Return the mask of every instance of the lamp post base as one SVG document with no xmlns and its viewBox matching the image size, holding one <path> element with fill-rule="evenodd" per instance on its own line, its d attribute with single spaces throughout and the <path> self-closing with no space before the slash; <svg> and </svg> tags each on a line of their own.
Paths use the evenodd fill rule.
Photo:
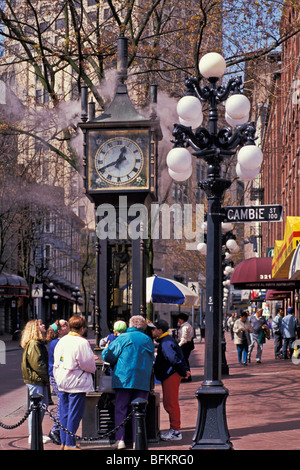
<svg viewBox="0 0 300 470">
<path fill-rule="evenodd" d="M 196 392 L 196 396 L 198 400 L 198 416 L 196 428 L 193 438 L 194 442 L 191 447 L 191 450 L 232 450 L 233 448 L 227 426 L 225 408 L 225 403 L 228 395 L 228 391 L 223 385 L 221 381 L 218 385 L 202 385 Z"/>
</svg>

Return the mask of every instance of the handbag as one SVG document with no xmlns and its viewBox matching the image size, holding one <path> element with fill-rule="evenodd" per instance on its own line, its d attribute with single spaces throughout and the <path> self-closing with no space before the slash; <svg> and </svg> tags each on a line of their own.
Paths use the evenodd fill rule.
<svg viewBox="0 0 300 470">
<path fill-rule="evenodd" d="M 98 391 L 101 393 L 109 393 L 114 394 L 115 392 L 113 388 L 112 387 L 112 377 L 110 374 L 110 370 L 108 366 L 107 368 L 107 364 L 103 363 L 101 371 L 99 376 L 99 380 Z"/>
</svg>

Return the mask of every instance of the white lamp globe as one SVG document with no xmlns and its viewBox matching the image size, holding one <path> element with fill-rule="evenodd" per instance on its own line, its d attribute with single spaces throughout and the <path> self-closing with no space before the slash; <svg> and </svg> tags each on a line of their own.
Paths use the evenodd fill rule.
<svg viewBox="0 0 300 470">
<path fill-rule="evenodd" d="M 201 115 L 200 113 L 197 119 L 189 120 L 185 120 L 180 117 L 179 118 L 179 122 L 183 125 L 187 127 L 191 127 L 194 129 L 198 128 L 202 123 L 203 119 L 203 114 L 201 110 Z"/>
<path fill-rule="evenodd" d="M 177 112 L 180 118 L 181 118 L 186 121 L 191 121 L 199 119 L 200 116 L 201 118 L 202 112 L 202 107 L 201 103 L 198 98 L 197 98 L 193 96 L 186 96 L 182 98 L 181 98 L 177 104 Z"/>
<path fill-rule="evenodd" d="M 226 68 L 226 63 L 224 58 L 220 54 L 215 52 L 211 52 L 203 56 L 199 62 L 199 70 L 202 76 L 206 78 L 210 78 L 214 77 L 216 78 L 220 78 L 224 75 Z"/>
<path fill-rule="evenodd" d="M 201 227 L 204 233 L 207 233 L 207 222 L 205 222 L 207 221 L 203 222 Z"/>
<path fill-rule="evenodd" d="M 206 243 L 200 243 L 197 245 L 197 249 L 202 255 L 206 255 L 207 253 L 207 247 Z"/>
<path fill-rule="evenodd" d="M 229 231 L 233 230 L 233 224 L 228 222 L 222 222 L 221 225 L 222 232 L 225 233 Z"/>
<path fill-rule="evenodd" d="M 228 248 L 231 253 L 237 253 L 239 249 L 239 248 L 235 240 L 231 239 L 229 239 L 226 243 L 226 247 Z"/>
<path fill-rule="evenodd" d="M 250 181 L 254 179 L 259 175 L 260 171 L 260 167 L 258 167 L 252 170 L 248 170 L 246 169 L 238 163 L 237 162 L 236 169 L 236 173 L 239 178 L 244 181 Z"/>
<path fill-rule="evenodd" d="M 229 116 L 227 112 L 225 112 L 225 118 L 227 122 L 231 127 L 235 127 L 246 123 L 249 121 L 249 112 L 244 118 L 238 119 L 234 119 Z"/>
<path fill-rule="evenodd" d="M 186 171 L 182 172 L 175 172 L 169 168 L 168 171 L 171 178 L 178 182 L 182 182 L 186 180 L 191 176 L 192 172 L 192 166 L 190 166 Z"/>
<path fill-rule="evenodd" d="M 177 173 L 182 173 L 189 169 L 191 165 L 192 161 L 192 158 L 190 153 L 186 148 L 180 147 L 176 147 L 178 148 L 174 148 L 168 153 L 166 161 L 168 168 Z"/>
<path fill-rule="evenodd" d="M 240 165 L 247 170 L 253 170 L 260 166 L 262 162 L 263 158 L 263 155 L 261 149 L 255 145 L 246 145 L 240 149 L 238 153 L 237 160 Z"/>
<path fill-rule="evenodd" d="M 227 275 L 231 274 L 231 269 L 233 269 L 229 266 L 226 266 L 224 270 L 224 274 Z"/>
<path fill-rule="evenodd" d="M 225 106 L 225 110 L 228 115 L 233 119 L 242 119 L 249 115 L 250 111 L 250 102 L 248 98 L 244 95 L 240 94 L 234 94 L 227 99 Z"/>
</svg>

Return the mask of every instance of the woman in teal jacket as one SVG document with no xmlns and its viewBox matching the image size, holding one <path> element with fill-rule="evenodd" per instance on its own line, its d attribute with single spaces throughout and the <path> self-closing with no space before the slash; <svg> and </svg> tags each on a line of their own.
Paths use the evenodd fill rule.
<svg viewBox="0 0 300 470">
<path fill-rule="evenodd" d="M 130 317 L 129 328 L 110 344 L 102 353 L 103 360 L 111 365 L 113 371 L 112 386 L 115 391 L 115 426 L 119 426 L 127 416 L 130 403 L 137 397 L 147 400 L 150 389 L 150 384 L 154 358 L 154 348 L 153 341 L 145 332 L 147 325 L 145 320 L 141 315 Z M 116 446 L 119 450 L 125 448 L 125 429 L 123 425 L 116 433 Z"/>
</svg>

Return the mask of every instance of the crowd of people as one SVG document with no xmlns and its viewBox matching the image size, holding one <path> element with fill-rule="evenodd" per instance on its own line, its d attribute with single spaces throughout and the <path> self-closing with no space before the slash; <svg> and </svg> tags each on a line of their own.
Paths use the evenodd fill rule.
<svg viewBox="0 0 300 470">
<path fill-rule="evenodd" d="M 251 362 L 251 356 L 256 344 L 256 363 L 261 363 L 264 343 L 272 337 L 274 340 L 274 355 L 275 359 L 288 359 L 292 358 L 294 350 L 293 345 L 296 338 L 300 338 L 300 327 L 297 319 L 294 314 L 294 307 L 287 307 L 285 316 L 282 308 L 278 308 L 275 316 L 271 321 L 264 316 L 262 308 L 258 308 L 251 316 L 248 310 L 242 311 L 238 317 L 237 313 L 232 313 L 226 320 L 226 329 L 230 332 L 232 340 L 237 347 L 238 362 L 242 365 L 246 365 Z"/>
<path fill-rule="evenodd" d="M 126 447 L 124 426 L 119 427 L 128 414 L 130 403 L 137 397 L 147 400 L 150 392 L 153 374 L 162 385 L 163 405 L 169 416 L 170 429 L 161 435 L 162 440 L 182 440 L 179 399 L 179 389 L 181 381 L 191 381 L 189 358 L 191 352 L 194 348 L 194 331 L 188 320 L 188 315 L 181 313 L 178 317 L 178 340 L 170 332 L 169 324 L 163 319 L 152 323 L 140 315 L 131 316 L 128 326 L 122 319 L 114 323 L 113 332 L 99 343 L 102 348 L 102 360 L 110 365 L 113 387 L 115 395 L 115 426 L 117 427 L 115 449 L 122 449 Z M 68 320 L 58 320 L 49 326 L 48 331 L 41 320 L 31 320 L 25 326 L 22 333 L 21 344 L 23 351 L 21 368 L 24 381 L 27 387 L 30 401 L 36 393 L 42 395 L 42 403 L 48 405 L 48 400 L 51 396 L 51 389 L 57 397 L 55 421 L 48 435 L 43 436 L 43 443 L 52 441 L 63 450 L 77 450 L 79 447 L 74 437 L 84 414 L 86 394 L 94 389 L 94 376 L 97 357 L 86 337 L 87 324 L 85 318 L 77 313 Z M 32 424 L 29 419 L 29 443 L 31 442 Z M 45 410 L 42 406 L 42 418 Z"/>
<path fill-rule="evenodd" d="M 182 382 L 192 380 L 189 361 L 189 356 L 194 347 L 194 331 L 188 320 L 188 315 L 181 312 L 178 316 L 178 332 L 176 340 L 170 332 L 169 324 L 164 320 L 158 320 L 152 323 L 140 315 L 132 316 L 128 325 L 121 319 L 114 323 L 112 333 L 101 340 L 102 358 L 110 367 L 115 400 L 116 449 L 125 449 L 125 426 L 119 427 L 128 414 L 131 402 L 138 397 L 147 401 L 153 384 L 153 374 L 162 387 L 163 406 L 168 414 L 170 429 L 160 435 L 162 440 L 182 440 L 179 399 L 179 389 Z M 43 436 L 44 444 L 51 441 L 59 445 L 62 450 L 79 449 L 74 437 L 84 414 L 86 394 L 94 389 L 94 378 L 97 357 L 86 337 L 87 323 L 83 315 L 75 314 L 68 320 L 57 320 L 47 329 L 41 320 L 31 320 L 24 327 L 20 343 L 23 350 L 21 368 L 24 381 L 27 387 L 30 401 L 36 393 L 42 395 L 42 403 L 47 405 L 52 391 L 57 397 L 55 420 L 49 434 Z M 276 314 L 271 321 L 263 315 L 263 309 L 258 307 L 252 315 L 246 309 L 238 315 L 234 312 L 226 320 L 226 328 L 230 333 L 237 350 L 238 363 L 244 366 L 250 363 L 256 346 L 255 359 L 256 363 L 261 363 L 264 343 L 272 337 L 274 341 L 274 359 L 288 359 L 292 357 L 295 339 L 300 337 L 300 328 L 292 307 L 287 307 L 285 315 L 282 308 L 278 308 Z M 30 415 L 28 420 L 29 442 L 31 442 L 32 424 Z M 133 438 L 135 424 L 133 419 Z M 41 410 L 43 419 L 44 406 Z"/>
<path fill-rule="evenodd" d="M 93 377 L 96 367 L 96 358 L 89 343 L 84 337 L 87 326 L 85 318 L 80 315 L 74 315 L 68 321 L 58 320 L 49 326 L 48 331 L 41 320 L 30 320 L 25 326 L 23 330 L 20 344 L 23 349 L 21 368 L 23 379 L 28 389 L 29 398 L 31 403 L 33 395 L 38 394 L 42 396 L 42 403 L 47 405 L 50 397 L 50 385 L 57 396 L 56 422 L 50 431 L 49 436 L 43 435 L 43 443 L 54 442 L 60 445 L 62 450 L 68 450 L 77 449 L 75 437 L 65 431 L 56 424 L 59 423 L 72 434 L 76 433 L 83 415 L 86 393 L 93 390 Z M 32 429 L 31 414 L 30 414 L 28 426 L 29 436 L 29 444 L 31 441 Z M 41 411 L 43 419 L 44 407 L 41 407 Z"/>
</svg>

